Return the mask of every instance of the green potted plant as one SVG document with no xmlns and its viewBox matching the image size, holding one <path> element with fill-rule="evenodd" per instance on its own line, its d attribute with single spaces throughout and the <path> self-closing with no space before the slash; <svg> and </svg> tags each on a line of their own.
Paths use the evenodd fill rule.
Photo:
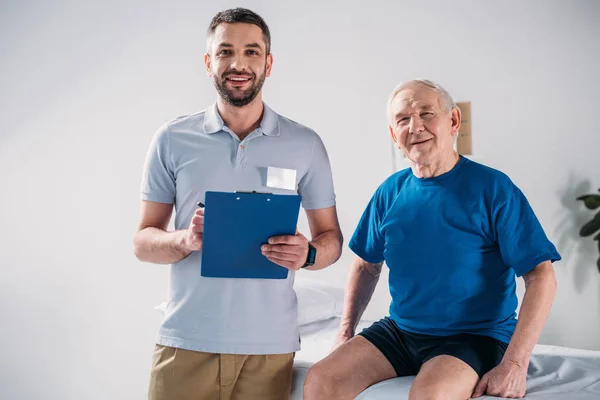
<svg viewBox="0 0 600 400">
<path fill-rule="evenodd" d="M 592 219 L 592 220 L 583 225 L 579 233 L 583 237 L 590 236 L 599 231 L 600 231 L 600 211 L 598 211 Z M 584 205 L 590 210 L 594 210 L 600 207 L 600 194 L 586 194 L 588 195 L 583 195 L 577 198 L 577 200 L 583 201 Z M 592 239 L 598 242 L 598 249 L 600 253 L 600 232 Z M 597 261 L 597 266 L 600 273 L 600 257 Z"/>
</svg>

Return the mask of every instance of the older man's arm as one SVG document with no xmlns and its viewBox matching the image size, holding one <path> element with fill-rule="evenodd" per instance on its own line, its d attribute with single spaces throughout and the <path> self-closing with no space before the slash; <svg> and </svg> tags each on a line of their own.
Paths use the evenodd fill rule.
<svg viewBox="0 0 600 400">
<path fill-rule="evenodd" d="M 490 395 L 502 397 L 524 397 L 526 392 L 526 377 L 532 351 L 540 336 L 549 314 L 556 291 L 557 286 L 553 264 L 549 261 L 545 261 L 523 276 L 526 288 L 515 330 L 501 363 L 495 368 L 483 376 L 476 388 L 472 397 L 479 397 L 485 393 Z"/>
<path fill-rule="evenodd" d="M 356 256 L 352 264 L 346 286 L 343 312 L 334 349 L 353 337 L 358 323 L 371 298 L 380 276 L 383 263 L 376 264 L 368 262 L 357 256 Z"/>
</svg>

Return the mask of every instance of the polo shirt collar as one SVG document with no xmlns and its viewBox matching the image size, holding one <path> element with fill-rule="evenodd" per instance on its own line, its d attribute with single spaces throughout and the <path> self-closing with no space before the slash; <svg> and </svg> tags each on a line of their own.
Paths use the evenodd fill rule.
<svg viewBox="0 0 600 400">
<path fill-rule="evenodd" d="M 279 119 L 277 114 L 263 102 L 263 114 L 261 122 L 258 128 L 263 135 L 270 136 L 279 136 L 280 132 Z M 204 124 L 204 131 L 209 134 L 212 134 L 224 130 L 225 124 L 218 111 L 217 104 L 216 102 L 205 111 Z"/>
</svg>

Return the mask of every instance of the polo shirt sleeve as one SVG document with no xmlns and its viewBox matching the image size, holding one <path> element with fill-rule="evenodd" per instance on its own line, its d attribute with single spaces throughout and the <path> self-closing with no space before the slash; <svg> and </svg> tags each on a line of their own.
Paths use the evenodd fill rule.
<svg viewBox="0 0 600 400">
<path fill-rule="evenodd" d="M 542 262 L 547 261 L 555 262 L 562 259 L 554 246 L 547 237 L 538 219 L 525 196 L 519 188 L 513 187 L 512 193 L 497 209 L 495 215 L 495 232 L 500 252 L 504 263 L 512 268 L 519 277 L 530 271 Z"/>
<path fill-rule="evenodd" d="M 170 138 L 168 126 L 166 124 L 155 133 L 148 150 L 144 164 L 141 188 L 141 199 L 149 201 L 172 204 L 175 202 L 176 189 L 175 182 L 174 170 L 170 152 Z"/>
<path fill-rule="evenodd" d="M 325 147 L 320 137 L 315 133 L 313 133 L 313 139 L 311 155 L 308 164 L 307 171 L 304 176 L 300 179 L 298 192 L 302 197 L 302 205 L 305 210 L 319 209 L 332 207 L 336 204 L 332 173 L 329 158 Z"/>
</svg>

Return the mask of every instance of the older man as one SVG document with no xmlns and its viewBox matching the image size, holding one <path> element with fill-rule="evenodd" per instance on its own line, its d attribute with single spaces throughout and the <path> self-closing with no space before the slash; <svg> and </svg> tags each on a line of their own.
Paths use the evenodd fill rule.
<svg viewBox="0 0 600 400">
<path fill-rule="evenodd" d="M 416 375 L 410 391 L 409 399 L 466 399 L 487 394 L 505 397 L 521 397 L 525 395 L 527 370 L 531 354 L 548 316 L 557 289 L 552 262 L 562 259 L 548 239 L 523 193 L 505 174 L 459 156 L 452 147 L 460 126 L 461 112 L 447 92 L 438 85 L 426 80 L 413 80 L 400 85 L 392 93 L 388 104 L 389 128 L 393 140 L 409 159 L 411 167 L 393 174 L 378 188 L 365 210 L 349 245 L 356 255 L 347 284 L 346 302 L 335 351 L 310 369 L 304 387 L 305 399 L 351 399 L 368 387 L 380 381 L 400 376 Z M 354 336 L 357 324 L 372 295 L 384 262 L 389 266 L 389 287 L 392 299 L 389 315 Z M 526 289 L 517 323 L 516 315 L 517 301 L 515 275 L 524 277 Z"/>
</svg>

